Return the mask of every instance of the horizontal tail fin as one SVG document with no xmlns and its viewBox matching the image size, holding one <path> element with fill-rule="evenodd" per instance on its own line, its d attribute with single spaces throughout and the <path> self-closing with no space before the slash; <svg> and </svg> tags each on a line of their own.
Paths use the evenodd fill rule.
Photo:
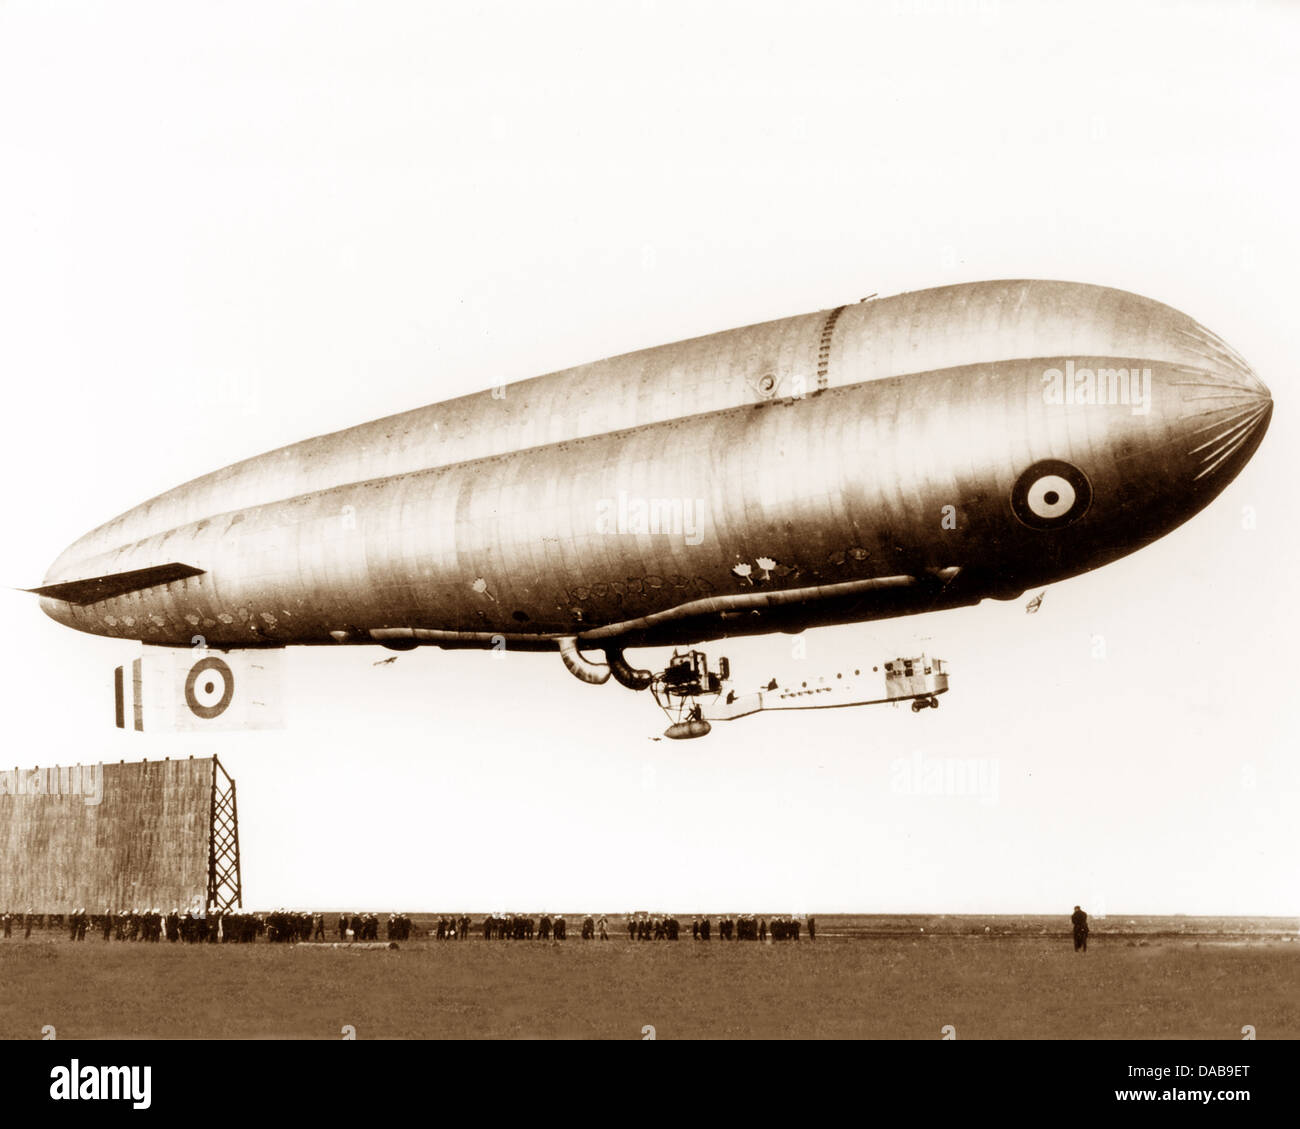
<svg viewBox="0 0 1300 1129">
<path fill-rule="evenodd" d="M 203 574 L 205 570 L 178 561 L 144 568 L 69 581 L 26 590 L 33 594 L 78 605 L 86 605 L 135 591 Z"/>
</svg>

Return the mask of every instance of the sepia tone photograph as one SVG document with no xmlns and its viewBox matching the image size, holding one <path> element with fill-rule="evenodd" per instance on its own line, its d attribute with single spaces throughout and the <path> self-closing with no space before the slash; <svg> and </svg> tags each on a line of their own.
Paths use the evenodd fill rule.
<svg viewBox="0 0 1300 1129">
<path fill-rule="evenodd" d="M 243 1063 L 274 1039 L 310 1071 L 320 1041 L 382 1042 L 413 1056 L 426 1041 L 868 1041 L 902 1063 L 924 1042 L 1033 1044 L 1042 1062 L 1070 1062 L 1099 1105 L 1250 1103 L 1255 1046 L 1300 1037 L 1299 777 L 1293 712 L 1296 435 L 1289 406 L 1299 345 L 1296 206 L 1299 9 L 1260 2 L 1038 4 L 1009 0 L 788 3 L 125 3 L 0 4 L 0 362 L 6 397 L 3 680 L 9 739 L 0 764 L 0 1039 L 44 1044 L 22 1082 L 36 1108 L 77 1100 L 166 1110 L 190 1069 L 167 1046 L 201 1040 Z"/>
</svg>

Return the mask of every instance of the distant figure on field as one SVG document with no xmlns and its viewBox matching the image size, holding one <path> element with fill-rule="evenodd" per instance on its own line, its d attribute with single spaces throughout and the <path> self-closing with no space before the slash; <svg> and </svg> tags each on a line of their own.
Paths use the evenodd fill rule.
<svg viewBox="0 0 1300 1129">
<path fill-rule="evenodd" d="M 1075 951 L 1086 951 L 1089 930 L 1087 914 L 1076 904 L 1071 918 Z"/>
</svg>

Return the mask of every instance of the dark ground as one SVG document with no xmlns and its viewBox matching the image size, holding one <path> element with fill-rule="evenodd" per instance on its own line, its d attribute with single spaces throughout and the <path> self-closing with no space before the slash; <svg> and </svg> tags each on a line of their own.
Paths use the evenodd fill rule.
<svg viewBox="0 0 1300 1129">
<path fill-rule="evenodd" d="M 612 942 L 582 942 L 579 916 L 570 916 L 566 943 L 458 941 L 412 940 L 396 951 L 357 951 L 258 944 L 241 946 L 86 942 L 72 945 L 60 931 L 0 941 L 0 1038 L 36 1039 L 49 1024 L 60 1038 L 340 1038 L 349 1024 L 360 1038 L 641 1038 L 648 1024 L 658 1038 L 823 1038 L 939 1039 L 948 1025 L 963 1039 L 1151 1038 L 1240 1039 L 1247 1024 L 1263 1039 L 1300 1038 L 1300 941 L 1294 920 L 1117 918 L 1095 923 L 1087 954 L 1075 954 L 1062 918 L 820 917 L 817 943 L 691 942 L 689 928 L 680 942 L 627 942 L 620 918 L 611 918 Z"/>
</svg>

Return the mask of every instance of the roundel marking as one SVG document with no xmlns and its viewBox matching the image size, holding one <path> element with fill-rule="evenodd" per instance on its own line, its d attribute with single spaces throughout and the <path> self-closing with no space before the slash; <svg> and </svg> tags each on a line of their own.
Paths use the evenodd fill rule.
<svg viewBox="0 0 1300 1129">
<path fill-rule="evenodd" d="M 233 673 L 225 660 L 209 655 L 192 666 L 187 677 L 185 687 L 185 700 L 190 710 L 201 719 L 212 719 L 221 715 L 229 705 L 233 697 L 234 687 Z"/>
<path fill-rule="evenodd" d="M 1041 530 L 1062 528 L 1078 520 L 1088 509 L 1092 500 L 1092 488 L 1085 474 L 1072 464 L 1059 460 L 1042 460 L 1030 466 L 1017 479 L 1011 493 L 1011 506 L 1014 514 L 1024 525 Z"/>
</svg>

